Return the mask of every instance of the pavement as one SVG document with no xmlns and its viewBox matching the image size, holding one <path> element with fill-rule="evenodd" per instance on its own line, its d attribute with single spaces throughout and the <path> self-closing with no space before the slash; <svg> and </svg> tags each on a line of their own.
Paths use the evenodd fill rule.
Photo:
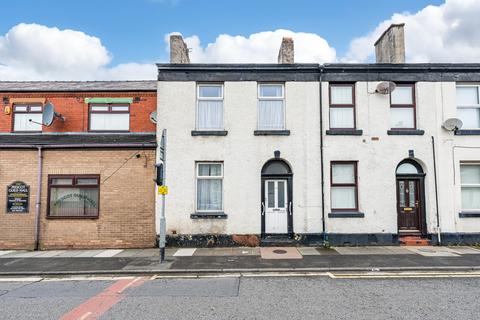
<svg viewBox="0 0 480 320">
<path fill-rule="evenodd" d="M 119 274 L 156 275 L 202 274 L 211 273 L 296 272 L 383 271 L 480 271 L 480 248 L 463 246 L 447 247 L 412 247 L 376 246 L 374 247 L 336 247 L 332 248 L 314 247 L 272 247 L 196 248 L 166 248 L 166 262 L 159 263 L 159 249 L 130 249 L 84 250 L 18 251 L 0 250 L 0 276 L 34 276 Z"/>
</svg>

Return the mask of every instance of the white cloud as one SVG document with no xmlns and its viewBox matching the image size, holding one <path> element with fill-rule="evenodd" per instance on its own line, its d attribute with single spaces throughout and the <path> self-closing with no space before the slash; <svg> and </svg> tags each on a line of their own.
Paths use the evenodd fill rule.
<svg viewBox="0 0 480 320">
<path fill-rule="evenodd" d="M 295 53 L 295 62 L 309 62 L 316 63 L 333 62 L 336 58 L 336 50 L 330 46 L 327 41 L 318 35 L 313 33 L 295 32 L 288 30 L 279 29 L 274 31 L 266 31 L 252 34 L 247 37 L 224 34 L 219 35 L 214 42 L 203 47 L 199 37 L 195 35 L 185 38 L 188 47 L 191 49 L 190 56 L 191 62 L 197 63 L 276 63 L 279 49 L 281 43 L 282 37 L 291 37 L 294 39 Z M 166 40 L 168 45 L 168 34 Z"/>
<path fill-rule="evenodd" d="M 374 43 L 385 29 L 392 23 L 405 23 L 406 58 L 407 62 L 480 62 L 480 56 L 480 15 L 480 0 L 447 0 L 444 4 L 438 6 L 430 5 L 415 13 L 396 13 L 389 19 L 382 22 L 371 32 L 364 36 L 352 40 L 347 55 L 340 60 L 348 62 L 374 61 Z"/>
<path fill-rule="evenodd" d="M 5 35 L 0 37 L 0 80 L 87 80 L 110 79 L 154 79 L 156 71 L 154 65 L 132 63 L 119 65 L 114 67 L 107 67 L 113 57 L 102 44 L 99 38 L 91 36 L 79 31 L 58 29 L 36 24 L 26 24 L 22 23 L 11 28 Z"/>
</svg>

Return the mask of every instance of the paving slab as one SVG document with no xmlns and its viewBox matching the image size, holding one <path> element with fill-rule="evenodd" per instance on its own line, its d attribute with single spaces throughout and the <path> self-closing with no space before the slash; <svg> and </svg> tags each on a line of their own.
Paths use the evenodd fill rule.
<svg viewBox="0 0 480 320">
<path fill-rule="evenodd" d="M 47 258 L 59 256 L 67 251 L 63 250 L 52 250 L 50 251 L 45 251 L 41 254 L 36 257 L 40 258 Z"/>
<path fill-rule="evenodd" d="M 316 249 L 323 257 L 323 255 L 327 256 L 332 255 L 339 255 L 339 252 L 338 252 L 332 248 L 318 247 Z"/>
<path fill-rule="evenodd" d="M 0 250 L 0 256 L 2 256 L 10 253 L 14 251 L 10 250 Z"/>
<path fill-rule="evenodd" d="M 417 254 L 427 257 L 459 257 L 460 255 L 449 251 L 448 248 L 442 247 L 436 247 L 426 246 L 424 247 L 404 247 L 407 249 Z"/>
<path fill-rule="evenodd" d="M 172 255 L 175 257 L 180 257 L 193 256 L 193 255 L 197 249 L 195 248 L 181 248 L 183 249 L 179 249 Z"/>
<path fill-rule="evenodd" d="M 76 255 L 76 257 L 93 257 L 105 250 L 83 250 L 80 254 Z"/>
<path fill-rule="evenodd" d="M 122 252 L 124 250 L 122 249 L 107 249 L 109 250 L 104 250 L 104 251 L 94 256 L 94 257 L 99 258 L 106 258 L 113 257 L 118 254 Z"/>
<path fill-rule="evenodd" d="M 23 252 L 22 252 L 14 254 L 13 255 L 12 257 L 19 258 L 31 258 L 39 255 L 43 253 L 40 251 L 25 251 Z M 5 256 L 7 256 L 6 254 Z"/>
<path fill-rule="evenodd" d="M 459 254 L 480 254 L 480 249 L 469 247 L 460 246 L 458 247 L 454 246 L 456 247 L 447 247 L 453 252 Z"/>
<path fill-rule="evenodd" d="M 320 252 L 314 247 L 297 247 L 298 250 L 302 256 L 311 255 L 320 255 Z"/>
<path fill-rule="evenodd" d="M 57 256 L 55 257 L 68 258 L 72 258 L 77 256 L 83 253 L 85 251 L 83 250 L 67 250 Z"/>
<path fill-rule="evenodd" d="M 303 257 L 297 249 L 293 247 L 261 247 L 260 250 L 261 258 L 264 259 L 303 259 Z"/>
</svg>

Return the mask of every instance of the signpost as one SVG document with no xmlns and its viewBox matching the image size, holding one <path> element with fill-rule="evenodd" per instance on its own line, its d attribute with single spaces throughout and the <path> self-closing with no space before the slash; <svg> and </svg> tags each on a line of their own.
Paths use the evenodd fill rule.
<svg viewBox="0 0 480 320">
<path fill-rule="evenodd" d="M 157 177 L 161 177 L 160 182 L 157 178 L 158 189 L 158 193 L 162 196 L 162 205 L 159 224 L 159 243 L 160 259 L 160 263 L 164 262 L 165 258 L 166 232 L 165 209 L 166 200 L 166 196 L 168 193 L 168 188 L 165 184 L 166 178 L 166 150 L 167 130 L 163 128 L 160 144 L 160 158 L 161 164 L 156 169 L 162 171 L 157 173 Z"/>
<path fill-rule="evenodd" d="M 7 208 L 6 213 L 29 213 L 29 186 L 23 182 L 17 181 L 7 186 Z"/>
</svg>

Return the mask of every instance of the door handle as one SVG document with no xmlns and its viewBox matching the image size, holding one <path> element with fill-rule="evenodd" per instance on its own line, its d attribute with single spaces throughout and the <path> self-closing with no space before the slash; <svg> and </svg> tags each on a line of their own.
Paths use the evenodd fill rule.
<svg viewBox="0 0 480 320">
<path fill-rule="evenodd" d="M 265 213 L 265 205 L 263 201 L 261 204 L 262 208 L 261 215 L 263 216 Z"/>
<path fill-rule="evenodd" d="M 289 215 L 292 215 L 292 203 L 290 200 L 289 205 Z"/>
</svg>

